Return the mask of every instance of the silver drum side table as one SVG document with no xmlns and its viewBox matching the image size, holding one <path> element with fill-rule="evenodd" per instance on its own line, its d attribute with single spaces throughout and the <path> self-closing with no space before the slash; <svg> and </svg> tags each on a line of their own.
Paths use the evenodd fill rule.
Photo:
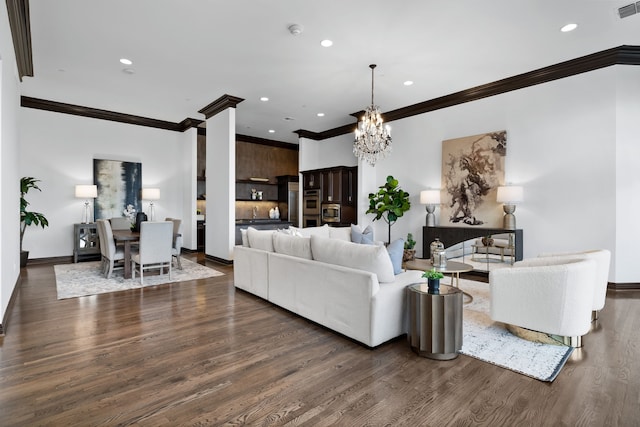
<svg viewBox="0 0 640 427">
<path fill-rule="evenodd" d="M 408 340 L 413 351 L 420 356 L 440 360 L 449 360 L 457 357 L 462 346 L 463 302 L 463 295 L 462 291 L 454 287 L 441 284 L 439 294 L 430 294 L 426 283 L 411 284 L 407 289 L 409 316 L 409 327 Z"/>
</svg>

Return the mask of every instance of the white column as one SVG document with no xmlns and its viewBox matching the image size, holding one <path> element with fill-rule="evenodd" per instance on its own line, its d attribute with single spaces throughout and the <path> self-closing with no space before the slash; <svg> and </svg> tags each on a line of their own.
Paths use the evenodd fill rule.
<svg viewBox="0 0 640 427">
<path fill-rule="evenodd" d="M 230 107 L 207 119 L 206 124 L 207 131 L 206 136 L 206 198 L 207 202 L 206 219 L 205 253 L 218 259 L 231 261 L 233 257 L 233 247 L 235 243 L 235 118 L 236 109 Z"/>
</svg>

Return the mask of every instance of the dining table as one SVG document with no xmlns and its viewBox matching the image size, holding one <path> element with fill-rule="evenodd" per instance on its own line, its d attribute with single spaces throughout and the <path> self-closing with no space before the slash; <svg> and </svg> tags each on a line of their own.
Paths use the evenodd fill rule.
<svg viewBox="0 0 640 427">
<path fill-rule="evenodd" d="M 140 239 L 140 232 L 136 231 L 121 229 L 123 230 L 112 230 L 113 237 L 116 243 L 121 242 L 124 244 L 124 268 L 123 275 L 126 280 L 132 277 L 131 262 L 131 249 L 132 243 L 137 243 Z"/>
</svg>

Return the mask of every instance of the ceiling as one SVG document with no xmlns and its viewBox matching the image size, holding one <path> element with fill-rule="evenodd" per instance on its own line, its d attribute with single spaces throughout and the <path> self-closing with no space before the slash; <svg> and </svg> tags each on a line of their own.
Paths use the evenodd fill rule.
<svg viewBox="0 0 640 427">
<path fill-rule="evenodd" d="M 34 75 L 23 79 L 21 95 L 174 122 L 188 118 L 205 119 L 198 111 L 225 94 L 246 99 L 236 106 L 237 133 L 296 144 L 298 129 L 320 132 L 356 122 L 350 114 L 364 109 L 370 103 L 371 75 L 369 64 L 375 63 L 375 101 L 385 112 L 624 44 L 640 46 L 640 13 L 621 20 L 617 9 L 632 1 L 594 0 L 460 0 L 456 1 L 410 0 L 399 2 L 376 0 L 178 0 L 30 0 L 30 9 Z M 559 31 L 562 25 L 575 21 L 579 28 L 566 34 Z M 293 36 L 287 28 L 294 23 L 303 26 L 303 33 Z M 326 48 L 319 46 L 322 39 L 332 39 L 334 46 Z M 121 65 L 120 58 L 132 59 L 133 65 Z M 415 83 L 410 86 L 402 85 L 407 79 Z"/>
</svg>

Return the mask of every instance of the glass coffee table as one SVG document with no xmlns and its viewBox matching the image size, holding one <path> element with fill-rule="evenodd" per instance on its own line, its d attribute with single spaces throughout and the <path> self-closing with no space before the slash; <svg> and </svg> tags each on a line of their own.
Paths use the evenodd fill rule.
<svg viewBox="0 0 640 427">
<path fill-rule="evenodd" d="M 450 285 L 459 288 L 459 283 L 460 273 L 471 272 L 474 268 L 472 265 L 464 263 L 451 261 L 447 261 L 446 267 L 436 267 L 435 270 L 445 274 L 451 274 L 451 280 Z M 421 259 L 418 258 L 404 263 L 404 268 L 408 270 L 420 270 L 425 271 L 430 270 L 434 267 L 429 259 Z M 473 299 L 470 294 L 464 293 L 464 296 L 470 300 L 464 302 L 467 303 Z"/>
</svg>

